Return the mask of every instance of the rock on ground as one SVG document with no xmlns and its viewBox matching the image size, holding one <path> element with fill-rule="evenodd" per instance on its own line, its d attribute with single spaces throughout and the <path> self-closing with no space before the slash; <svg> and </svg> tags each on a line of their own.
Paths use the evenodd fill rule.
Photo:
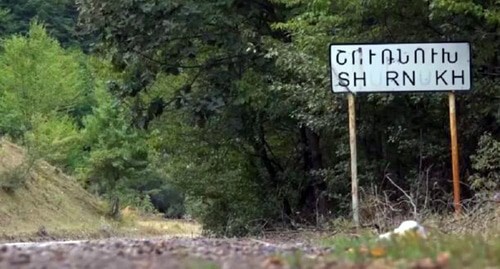
<svg viewBox="0 0 500 269">
<path fill-rule="evenodd" d="M 18 246 L 12 245 L 0 247 L 0 268 L 41 268 L 108 268 L 127 269 L 146 268 L 150 269 L 161 268 L 214 268 L 231 269 L 262 268 L 269 269 L 290 268 L 289 263 L 283 256 L 288 255 L 293 257 L 295 253 L 300 253 L 300 259 L 317 258 L 329 253 L 332 249 L 320 248 L 303 243 L 275 244 L 257 240 L 245 239 L 219 239 L 197 238 L 174 238 L 169 239 L 134 240 L 116 239 L 98 241 L 78 242 L 66 244 L 40 244 Z"/>
</svg>

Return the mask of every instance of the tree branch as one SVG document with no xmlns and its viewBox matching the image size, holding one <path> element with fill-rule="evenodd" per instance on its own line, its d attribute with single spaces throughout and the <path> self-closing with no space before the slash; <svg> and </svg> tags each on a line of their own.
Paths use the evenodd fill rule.
<svg viewBox="0 0 500 269">
<path fill-rule="evenodd" d="M 390 174 L 386 174 L 385 176 L 390 182 L 392 184 L 405 195 L 408 199 L 410 204 L 412 205 L 413 209 L 413 214 L 415 219 L 417 219 L 418 218 L 417 207 L 415 203 L 414 202 L 413 198 L 404 190 L 393 181 L 389 175 Z"/>
</svg>

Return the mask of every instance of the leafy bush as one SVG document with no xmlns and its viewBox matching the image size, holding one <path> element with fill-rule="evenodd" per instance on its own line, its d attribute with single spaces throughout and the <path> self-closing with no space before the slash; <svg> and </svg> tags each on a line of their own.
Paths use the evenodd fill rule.
<svg viewBox="0 0 500 269">
<path fill-rule="evenodd" d="M 32 120 L 32 130 L 26 133 L 26 140 L 37 153 L 36 154 L 45 160 L 61 167 L 67 166 L 70 168 L 74 168 L 82 161 L 81 154 L 82 143 L 80 137 L 80 133 L 72 120 L 67 116 L 52 117 L 48 116 L 36 115 Z"/>
<path fill-rule="evenodd" d="M 212 150 L 201 143 L 186 143 L 181 147 L 177 147 L 174 153 L 168 155 L 168 164 L 166 168 L 169 180 L 174 186 L 186 194 L 186 213 L 203 224 L 204 232 L 220 236 L 239 236 L 250 233 L 260 232 L 264 225 L 273 219 L 277 219 L 279 215 L 280 204 L 277 199 L 277 195 L 272 193 L 256 182 L 258 175 L 241 169 L 240 162 L 244 156 L 222 147 L 218 150 Z"/>
<path fill-rule="evenodd" d="M 168 184 L 163 183 L 163 186 L 160 187 L 160 189 L 151 192 L 151 201 L 154 206 L 159 212 L 163 212 L 166 218 L 171 218 L 178 219 L 184 217 L 185 213 L 186 213 L 184 201 L 184 195 L 178 189 L 173 187 Z"/>
<path fill-rule="evenodd" d="M 471 156 L 472 166 L 476 173 L 469 177 L 469 181 L 474 189 L 480 191 L 494 191 L 500 189 L 500 141 L 489 133 L 485 133 L 479 140 L 478 147 L 476 152 L 477 153 Z"/>
<path fill-rule="evenodd" d="M 158 212 L 154 206 L 151 202 L 151 197 L 147 194 L 141 193 L 131 188 L 123 189 L 119 189 L 104 194 L 103 197 L 110 201 L 113 207 L 116 206 L 118 210 L 122 208 L 126 208 L 128 207 L 134 208 L 138 210 L 143 213 L 153 213 Z"/>
<path fill-rule="evenodd" d="M 0 188 L 8 192 L 12 192 L 22 187 L 26 182 L 29 178 L 29 174 L 31 169 L 32 168 L 23 164 L 6 170 L 7 171 L 0 172 Z"/>
<path fill-rule="evenodd" d="M 36 163 L 37 159 L 36 155 L 31 152 L 28 147 L 27 154 L 22 162 L 14 166 L 9 167 L 7 164 L 4 170 L 0 171 L 0 188 L 8 192 L 12 192 L 24 186 L 27 181 L 29 180 L 31 172 Z"/>
</svg>

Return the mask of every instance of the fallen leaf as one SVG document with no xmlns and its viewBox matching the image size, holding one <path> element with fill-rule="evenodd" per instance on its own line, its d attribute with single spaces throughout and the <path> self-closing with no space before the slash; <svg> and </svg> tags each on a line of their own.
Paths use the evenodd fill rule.
<svg viewBox="0 0 500 269">
<path fill-rule="evenodd" d="M 451 256 L 449 252 L 441 252 L 443 253 L 439 253 L 436 258 L 436 262 L 440 267 L 445 268 L 449 266 L 449 264 L 450 256 Z"/>
<path fill-rule="evenodd" d="M 380 246 L 377 246 L 373 248 L 369 250 L 371 251 L 370 252 L 371 256 L 377 258 L 385 256 L 387 253 L 386 249 Z"/>
<path fill-rule="evenodd" d="M 368 247 L 364 246 L 360 246 L 359 250 L 358 248 L 358 253 L 363 254 L 361 255 L 365 255 L 369 254 L 369 250 Z"/>
<path fill-rule="evenodd" d="M 283 268 L 285 267 L 285 263 L 284 260 L 278 257 L 276 257 L 272 256 L 274 257 L 269 257 L 263 262 L 262 266 L 266 269 L 274 269 Z"/>
<path fill-rule="evenodd" d="M 429 258 L 425 258 L 425 259 L 420 260 L 416 262 L 416 264 L 411 268 L 418 269 L 439 269 L 440 267 Z"/>
</svg>

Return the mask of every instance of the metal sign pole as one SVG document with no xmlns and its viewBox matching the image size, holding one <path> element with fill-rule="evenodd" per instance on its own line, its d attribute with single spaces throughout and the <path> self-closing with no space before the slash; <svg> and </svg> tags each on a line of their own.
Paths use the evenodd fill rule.
<svg viewBox="0 0 500 269">
<path fill-rule="evenodd" d="M 358 190 L 357 167 L 357 160 L 356 137 L 356 129 L 355 102 L 355 98 L 352 93 L 348 93 L 348 99 L 349 121 L 349 127 L 351 160 L 351 171 L 352 203 L 353 217 L 353 221 L 356 227 L 360 227 L 359 212 L 359 203 Z"/>
<path fill-rule="evenodd" d="M 457 131 L 456 120 L 456 106 L 455 93 L 450 91 L 449 96 L 449 106 L 450 128 L 451 141 L 452 167 L 453 182 L 454 198 L 454 204 L 455 212 L 457 215 L 461 213 L 460 192 L 459 164 L 458 151 Z"/>
</svg>

